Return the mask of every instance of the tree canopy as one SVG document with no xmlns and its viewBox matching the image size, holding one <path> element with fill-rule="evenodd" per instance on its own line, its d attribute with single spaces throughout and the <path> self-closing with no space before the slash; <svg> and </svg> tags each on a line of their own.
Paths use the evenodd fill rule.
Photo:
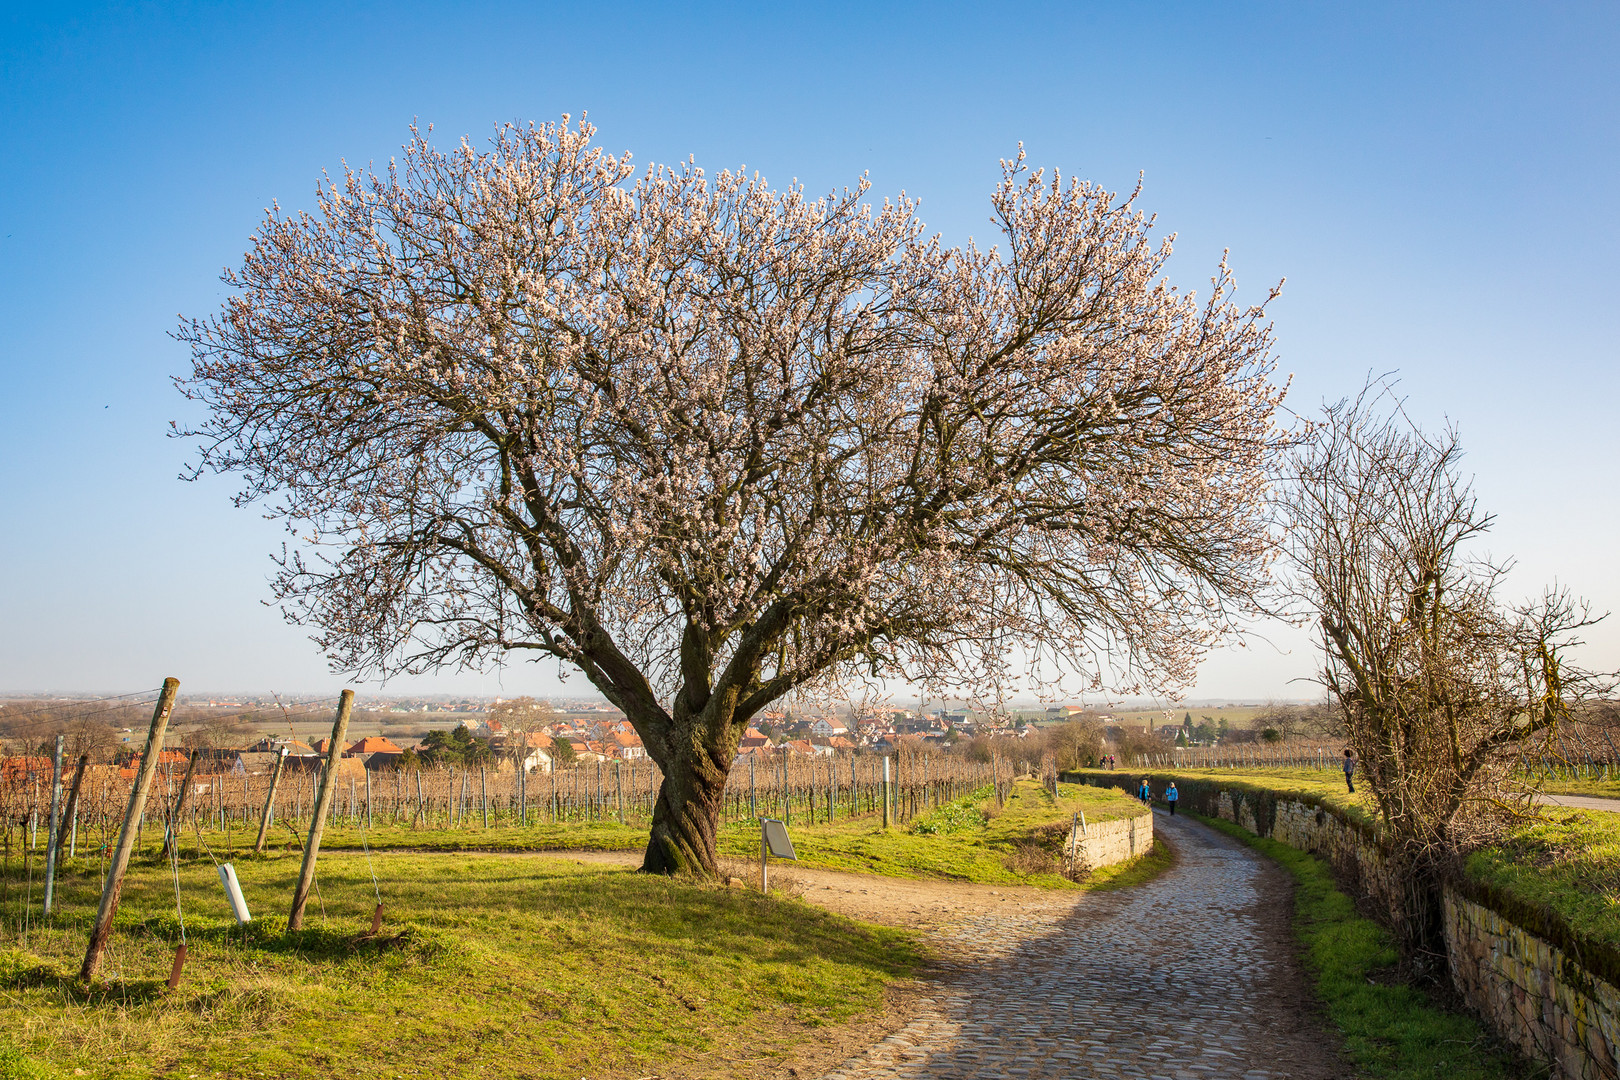
<svg viewBox="0 0 1620 1080">
<path fill-rule="evenodd" d="M 927 234 L 909 197 L 871 203 L 866 183 L 816 199 L 738 170 L 709 175 L 692 163 L 634 171 L 566 117 L 558 124 L 501 128 L 489 149 L 440 150 L 414 130 L 401 164 L 327 179 L 308 213 L 269 212 L 216 314 L 181 325 L 195 363 L 181 390 L 204 406 L 199 468 L 241 476 L 240 502 L 263 502 L 295 533 L 273 585 L 288 617 L 309 625 L 337 668 L 383 674 L 547 656 L 575 668 L 628 716 L 666 775 L 647 866 L 713 866 L 712 819 L 744 725 L 769 702 L 806 685 L 901 676 L 940 694 L 1030 678 L 1127 689 L 1189 682 L 1203 649 L 1231 627 L 1265 581 L 1270 547 L 1262 499 L 1278 401 L 1263 306 L 1235 307 L 1224 261 L 1205 299 L 1177 291 L 1162 276 L 1170 242 L 1154 242 L 1134 199 L 1008 161 L 991 199 L 997 246 L 950 246 Z"/>
</svg>

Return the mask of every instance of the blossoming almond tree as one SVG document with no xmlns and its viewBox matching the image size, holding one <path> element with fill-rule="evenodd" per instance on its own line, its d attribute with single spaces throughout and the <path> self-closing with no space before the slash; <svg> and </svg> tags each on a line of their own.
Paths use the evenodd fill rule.
<svg viewBox="0 0 1620 1080">
<path fill-rule="evenodd" d="M 383 674 L 486 665 L 524 653 L 572 664 L 629 718 L 664 773 L 644 869 L 713 871 L 722 790 L 748 719 L 786 692 L 853 679 L 907 678 L 937 692 L 1031 677 L 1121 687 L 1186 683 L 1202 650 L 1252 604 L 1270 559 L 1262 496 L 1278 401 L 1262 308 L 1235 308 L 1224 262 L 1205 301 L 1176 291 L 1161 276 L 1169 252 L 1131 200 L 1008 162 L 992 198 L 997 247 L 950 247 L 925 234 L 912 200 L 865 202 L 866 185 L 816 200 L 738 172 L 709 176 L 692 164 L 635 173 L 565 117 L 560 124 L 500 129 L 489 149 L 439 150 L 414 129 L 400 166 L 326 179 L 311 213 L 268 213 L 217 315 L 181 324 L 194 364 L 180 389 L 205 407 L 197 468 L 241 475 L 238 503 L 261 501 L 297 535 L 273 584 L 287 617 L 310 626 L 337 669 Z"/>
</svg>

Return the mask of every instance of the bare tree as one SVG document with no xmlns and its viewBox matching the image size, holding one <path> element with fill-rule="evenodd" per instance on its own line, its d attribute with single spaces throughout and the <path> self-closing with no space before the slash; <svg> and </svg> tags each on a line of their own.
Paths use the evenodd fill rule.
<svg viewBox="0 0 1620 1080">
<path fill-rule="evenodd" d="M 265 501 L 301 542 L 284 555 L 274 592 L 341 669 L 382 673 L 483 665 L 517 653 L 572 664 L 629 718 L 663 772 L 644 868 L 711 871 L 723 786 L 748 720 L 784 694 L 815 684 L 904 677 L 934 697 L 1028 677 L 1123 689 L 1187 683 L 1203 650 L 1252 607 L 1268 571 L 1263 495 L 1278 400 L 1263 307 L 1236 308 L 1224 263 L 1207 299 L 1176 291 L 1161 276 L 1169 252 L 1130 198 L 1007 163 L 991 201 L 1000 246 L 954 248 L 925 235 L 911 199 L 865 203 L 866 184 L 818 199 L 738 173 L 655 167 L 633 182 L 629 159 L 606 154 L 564 118 L 563 124 L 500 129 L 490 150 L 438 151 L 415 132 L 398 167 L 325 181 L 309 214 L 269 213 L 216 316 L 182 324 L 194 371 L 180 388 L 207 411 L 194 430 L 204 469 L 241 475 L 240 502 Z"/>
<path fill-rule="evenodd" d="M 1484 838 L 1516 797 L 1511 768 L 1524 741 L 1568 721 L 1573 707 L 1613 683 L 1578 667 L 1568 658 L 1581 629 L 1595 621 L 1584 604 L 1557 589 L 1518 607 L 1497 600 L 1503 568 L 1472 556 L 1472 546 L 1491 526 L 1459 464 L 1462 453 L 1454 431 L 1431 437 L 1417 428 L 1373 386 L 1358 399 L 1326 407 L 1314 440 L 1293 455 L 1294 478 L 1284 497 L 1285 524 L 1299 572 L 1297 589 L 1318 617 L 1324 661 L 1321 679 L 1343 719 L 1367 786 L 1376 799 L 1398 884 L 1390 915 L 1409 955 L 1419 961 L 1442 952 L 1439 890 L 1453 858 Z"/>
<path fill-rule="evenodd" d="M 1099 722 L 1087 720 L 1071 720 L 1062 724 L 1050 726 L 1042 731 L 1046 751 L 1051 754 L 1058 768 L 1062 770 L 1078 769 L 1094 762 L 1102 755 L 1104 745 L 1103 728 Z"/>
</svg>

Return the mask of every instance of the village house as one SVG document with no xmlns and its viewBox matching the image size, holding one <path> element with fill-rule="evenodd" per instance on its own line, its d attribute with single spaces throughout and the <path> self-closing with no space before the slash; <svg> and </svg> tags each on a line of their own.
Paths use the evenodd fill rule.
<svg viewBox="0 0 1620 1080">
<path fill-rule="evenodd" d="M 521 749 L 521 760 L 516 764 L 526 772 L 550 773 L 554 766 L 554 739 L 540 730 L 518 734 L 506 733 L 491 740 L 491 748 L 504 760 L 511 760 Z"/>
<path fill-rule="evenodd" d="M 616 757 L 623 760 L 639 760 L 646 758 L 646 751 L 641 739 L 633 731 L 628 733 L 619 730 L 612 735 L 612 742 L 616 748 Z"/>
</svg>

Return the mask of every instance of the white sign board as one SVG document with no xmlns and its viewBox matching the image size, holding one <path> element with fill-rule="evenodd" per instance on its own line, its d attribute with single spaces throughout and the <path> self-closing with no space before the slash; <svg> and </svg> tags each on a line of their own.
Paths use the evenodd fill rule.
<svg viewBox="0 0 1620 1080">
<path fill-rule="evenodd" d="M 781 820 L 767 818 L 762 820 L 765 841 L 772 856 L 796 861 L 796 855 L 785 826 Z"/>
</svg>

